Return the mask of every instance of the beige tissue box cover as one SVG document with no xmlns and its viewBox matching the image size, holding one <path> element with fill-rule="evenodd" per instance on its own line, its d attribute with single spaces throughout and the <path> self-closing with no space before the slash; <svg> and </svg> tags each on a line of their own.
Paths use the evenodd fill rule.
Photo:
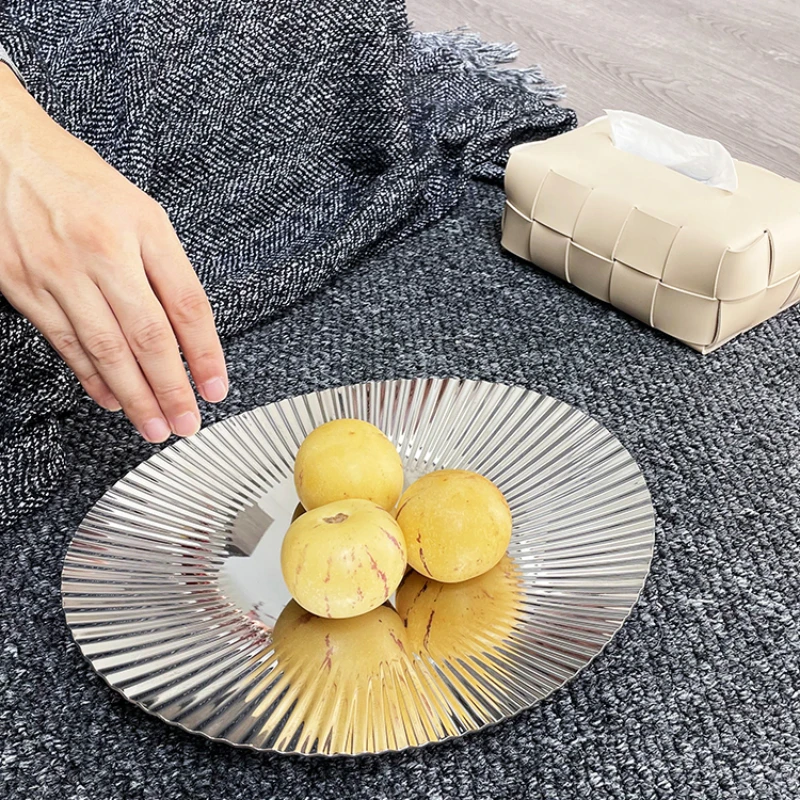
<svg viewBox="0 0 800 800">
<path fill-rule="evenodd" d="M 705 354 L 800 300 L 800 184 L 753 165 L 736 161 L 739 188 L 733 193 L 711 187 L 613 146 L 606 117 L 546 141 L 520 145 L 512 149 L 505 176 L 507 200 L 503 214 L 502 245 L 508 250 Z"/>
</svg>

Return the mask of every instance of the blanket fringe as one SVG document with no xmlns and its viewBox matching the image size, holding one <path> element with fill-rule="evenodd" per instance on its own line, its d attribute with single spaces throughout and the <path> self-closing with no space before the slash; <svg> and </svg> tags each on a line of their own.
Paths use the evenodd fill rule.
<svg viewBox="0 0 800 800">
<path fill-rule="evenodd" d="M 506 69 L 500 66 L 515 61 L 519 53 L 519 48 L 515 43 L 485 42 L 480 35 L 464 26 L 452 30 L 436 32 L 411 31 L 412 44 L 421 53 L 437 56 L 451 65 L 460 65 L 466 70 L 506 86 L 517 88 L 540 97 L 547 102 L 557 102 L 565 98 L 565 87 L 553 84 L 548 81 L 539 65 Z"/>
</svg>

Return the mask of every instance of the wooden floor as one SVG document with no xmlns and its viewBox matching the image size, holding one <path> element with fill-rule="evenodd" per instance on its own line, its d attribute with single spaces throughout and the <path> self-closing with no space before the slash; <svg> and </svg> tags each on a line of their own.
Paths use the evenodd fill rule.
<svg viewBox="0 0 800 800">
<path fill-rule="evenodd" d="M 581 123 L 591 120 L 607 108 L 635 111 L 691 133 L 721 140 L 736 158 L 748 160 L 795 179 L 800 179 L 800 0 L 407 0 L 409 16 L 419 30 L 443 30 L 466 24 L 489 40 L 514 41 L 520 46 L 520 64 L 540 63 L 550 79 L 567 87 L 566 103 L 577 110 Z"/>
</svg>

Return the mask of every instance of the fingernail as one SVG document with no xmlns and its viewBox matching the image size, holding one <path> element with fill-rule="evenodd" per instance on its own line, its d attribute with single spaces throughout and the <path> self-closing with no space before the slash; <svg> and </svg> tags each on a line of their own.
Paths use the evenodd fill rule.
<svg viewBox="0 0 800 800">
<path fill-rule="evenodd" d="M 104 409 L 111 412 L 117 412 L 121 410 L 121 405 L 115 400 L 111 400 L 100 404 Z"/>
<path fill-rule="evenodd" d="M 221 377 L 215 377 L 205 382 L 201 387 L 201 392 L 203 396 L 207 401 L 216 403 L 221 401 L 226 397 L 228 390 L 226 382 Z"/>
<path fill-rule="evenodd" d="M 172 430 L 177 436 L 187 437 L 196 433 L 200 426 L 199 420 L 196 414 L 190 412 L 186 412 L 171 420 L 172 424 Z"/>
<path fill-rule="evenodd" d="M 171 432 L 169 427 L 163 418 L 153 418 L 144 423 L 141 430 L 142 434 L 146 440 L 154 443 L 158 443 L 162 442 L 168 438 Z"/>
</svg>

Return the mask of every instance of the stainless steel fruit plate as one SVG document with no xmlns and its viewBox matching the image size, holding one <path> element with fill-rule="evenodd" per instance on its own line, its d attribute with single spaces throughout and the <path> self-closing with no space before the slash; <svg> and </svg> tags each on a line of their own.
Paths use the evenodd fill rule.
<svg viewBox="0 0 800 800">
<path fill-rule="evenodd" d="M 648 573 L 654 545 L 654 513 L 644 478 L 628 452 L 606 428 L 563 402 L 518 387 L 457 379 L 416 379 L 365 383 L 286 399 L 222 421 L 156 454 L 110 488 L 84 519 L 69 548 L 62 576 L 63 604 L 70 629 L 83 654 L 109 685 L 146 711 L 189 731 L 234 745 L 264 750 L 327 755 L 370 753 L 414 747 L 455 737 L 499 722 L 540 701 L 577 674 L 602 650 L 632 610 Z M 496 483 L 508 499 L 515 523 L 504 569 L 467 588 L 436 587 L 440 613 L 435 624 L 405 626 L 403 642 L 390 652 L 364 626 L 344 628 L 341 620 L 314 620 L 306 635 L 298 635 L 299 620 L 285 611 L 290 598 L 280 573 L 279 550 L 297 503 L 292 477 L 293 459 L 304 437 L 319 424 L 340 417 L 358 417 L 379 426 L 396 445 L 403 460 L 406 484 L 436 468 L 476 470 Z M 272 635 L 282 612 L 285 623 Z"/>
</svg>

